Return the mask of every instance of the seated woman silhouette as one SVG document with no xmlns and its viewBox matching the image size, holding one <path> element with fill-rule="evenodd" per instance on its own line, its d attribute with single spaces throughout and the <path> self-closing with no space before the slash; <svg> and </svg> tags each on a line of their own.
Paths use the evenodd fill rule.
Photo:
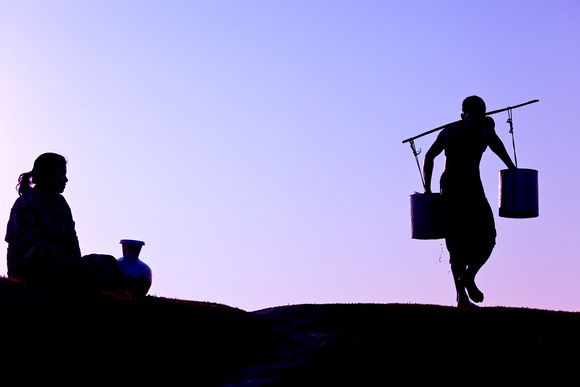
<svg viewBox="0 0 580 387">
<path fill-rule="evenodd" d="M 15 202 L 10 213 L 5 240 L 8 244 L 7 261 L 8 277 L 38 284 L 48 284 L 57 287 L 73 287 L 84 290 L 115 291 L 124 288 L 124 280 L 116 259 L 112 256 L 92 254 L 82 258 L 71 210 L 62 194 L 68 181 L 67 176 L 67 162 L 63 156 L 53 153 L 44 153 L 35 160 L 32 171 L 20 175 L 17 187 L 20 196 Z"/>
<path fill-rule="evenodd" d="M 496 232 L 493 214 L 485 195 L 481 180 L 479 167 L 482 156 L 488 146 L 511 170 L 516 168 L 509 156 L 501 140 L 495 132 L 493 119 L 485 116 L 486 108 L 484 101 L 480 97 L 471 96 L 462 101 L 462 122 L 444 128 L 424 157 L 424 178 L 426 186 L 426 192 L 430 193 L 434 158 L 445 150 L 445 168 L 440 180 L 441 192 L 445 208 L 445 233 L 446 245 L 450 255 L 450 263 L 456 289 L 458 306 L 463 307 L 473 306 L 469 299 L 475 302 L 483 301 L 484 296 L 475 283 L 475 276 L 490 256 L 495 245 Z"/>
</svg>

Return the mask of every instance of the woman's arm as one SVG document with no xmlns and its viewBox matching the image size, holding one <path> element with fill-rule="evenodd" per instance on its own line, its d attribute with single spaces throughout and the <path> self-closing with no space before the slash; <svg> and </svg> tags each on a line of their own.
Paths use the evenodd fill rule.
<svg viewBox="0 0 580 387">
<path fill-rule="evenodd" d="M 29 204 L 23 199 L 21 198 L 16 201 L 10 213 L 5 240 L 11 246 L 21 252 L 25 253 L 37 243 L 39 238 L 37 234 L 37 228 L 35 222 L 36 217 L 34 212 L 29 209 Z"/>
</svg>

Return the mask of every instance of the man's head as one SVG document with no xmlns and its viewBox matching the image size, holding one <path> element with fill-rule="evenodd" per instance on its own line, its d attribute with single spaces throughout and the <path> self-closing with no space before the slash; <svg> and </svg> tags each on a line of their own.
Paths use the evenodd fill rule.
<svg viewBox="0 0 580 387">
<path fill-rule="evenodd" d="M 472 118 L 484 116 L 486 112 L 486 107 L 485 103 L 481 97 L 475 96 L 470 96 L 465 98 L 462 104 L 462 112 L 463 110 L 462 118 L 464 119 L 468 117 Z"/>
</svg>

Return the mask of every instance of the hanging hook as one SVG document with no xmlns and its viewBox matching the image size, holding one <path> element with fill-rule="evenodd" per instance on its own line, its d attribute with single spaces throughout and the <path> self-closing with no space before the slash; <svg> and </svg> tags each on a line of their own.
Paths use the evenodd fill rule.
<svg viewBox="0 0 580 387">
<path fill-rule="evenodd" d="M 517 160 L 515 142 L 513 130 L 512 110 L 512 108 L 508 109 L 508 118 L 507 123 L 509 123 L 510 127 L 509 133 L 512 135 L 512 142 L 514 153 L 514 163 L 517 169 Z"/>
<path fill-rule="evenodd" d="M 417 156 L 421 153 L 421 149 L 420 148 L 417 152 L 413 139 L 409 140 L 410 146 L 412 150 L 412 152 L 416 160 L 416 161 L 419 171 L 422 183 L 424 190 L 426 190 L 426 187 L 425 182 L 423 176 L 422 170 L 420 165 L 419 160 Z"/>
</svg>

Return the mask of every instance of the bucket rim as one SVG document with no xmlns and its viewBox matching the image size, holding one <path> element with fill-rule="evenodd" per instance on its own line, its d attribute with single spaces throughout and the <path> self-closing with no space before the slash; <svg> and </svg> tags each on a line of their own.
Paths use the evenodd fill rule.
<svg viewBox="0 0 580 387">
<path fill-rule="evenodd" d="M 537 172 L 539 171 L 535 169 L 525 168 L 519 168 L 515 169 L 503 169 L 499 171 L 501 172 L 518 171 L 528 171 Z"/>
<path fill-rule="evenodd" d="M 438 196 L 442 194 L 439 192 L 433 192 L 429 193 L 425 192 L 421 193 L 420 192 L 416 192 L 410 195 L 411 197 L 416 196 L 433 195 Z"/>
</svg>

